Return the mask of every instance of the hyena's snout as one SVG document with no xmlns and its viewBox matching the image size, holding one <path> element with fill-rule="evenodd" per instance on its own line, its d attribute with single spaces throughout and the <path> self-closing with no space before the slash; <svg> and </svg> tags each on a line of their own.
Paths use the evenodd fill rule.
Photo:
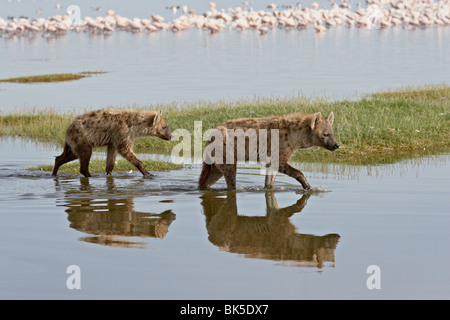
<svg viewBox="0 0 450 320">
<path fill-rule="evenodd" d="M 340 145 L 337 141 L 333 144 L 333 148 L 332 151 L 333 151 L 339 148 L 340 146 Z"/>
<path fill-rule="evenodd" d="M 334 151 L 340 147 L 340 145 L 335 139 L 332 143 L 331 141 L 331 144 L 328 145 L 328 149 L 331 151 Z"/>
<path fill-rule="evenodd" d="M 160 130 L 159 130 L 158 134 L 157 134 L 159 138 L 163 139 L 164 140 L 171 140 L 173 137 L 173 135 L 170 130 L 167 126 L 165 126 Z"/>
<path fill-rule="evenodd" d="M 325 142 L 325 148 L 331 151 L 334 151 L 340 147 L 340 145 L 335 138 L 331 136 L 331 137 L 328 138 L 328 141 Z"/>
<path fill-rule="evenodd" d="M 174 137 L 172 133 L 169 131 L 165 133 L 164 138 L 166 140 L 170 140 Z"/>
</svg>

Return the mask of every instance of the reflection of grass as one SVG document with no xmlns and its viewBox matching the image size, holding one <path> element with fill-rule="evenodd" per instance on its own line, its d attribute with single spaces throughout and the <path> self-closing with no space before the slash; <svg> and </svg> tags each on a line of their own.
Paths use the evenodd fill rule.
<svg viewBox="0 0 450 320">
<path fill-rule="evenodd" d="M 152 171 L 168 171 L 172 170 L 181 169 L 183 165 L 174 164 L 169 162 L 161 161 L 146 160 L 142 160 L 147 170 Z M 91 159 L 89 167 L 90 173 L 98 173 L 105 172 L 105 159 Z M 58 173 L 73 174 L 78 174 L 80 169 L 78 160 L 66 164 L 60 167 Z M 137 170 L 136 168 L 127 161 L 122 159 L 116 161 L 116 164 L 114 168 L 114 172 Z M 30 168 L 28 170 L 53 171 L 53 165 L 40 165 L 36 167 Z"/>
<path fill-rule="evenodd" d="M 100 74 L 105 72 L 99 71 L 86 71 L 79 73 L 75 73 L 53 74 L 41 75 L 27 76 L 14 78 L 4 79 L 0 79 L 0 82 L 29 83 L 43 83 L 54 82 L 69 81 L 76 80 L 95 74 Z"/>
<path fill-rule="evenodd" d="M 342 147 L 335 152 L 314 148 L 298 151 L 293 160 L 303 162 L 316 162 L 358 164 L 390 163 L 427 154 L 436 154 L 450 151 L 450 99 L 448 99 L 450 86 L 438 86 L 375 94 L 356 101 L 345 100 L 341 101 L 309 100 L 298 98 L 270 99 L 256 99 L 234 103 L 220 102 L 212 104 L 205 103 L 179 108 L 171 105 L 146 107 L 146 109 L 162 109 L 164 117 L 173 131 L 179 128 L 187 129 L 191 134 L 191 142 L 194 142 L 193 135 L 194 121 L 202 121 L 202 131 L 212 128 L 230 119 L 246 117 L 262 117 L 274 115 L 282 115 L 296 112 L 309 113 L 320 111 L 327 116 L 331 110 L 335 115 L 334 126 L 336 136 Z M 0 135 L 27 137 L 37 140 L 62 145 L 66 129 L 76 115 L 47 110 L 45 111 L 26 111 L 0 116 Z M 153 137 L 136 139 L 134 148 L 136 152 L 169 154 L 178 141 L 167 142 Z"/>
</svg>

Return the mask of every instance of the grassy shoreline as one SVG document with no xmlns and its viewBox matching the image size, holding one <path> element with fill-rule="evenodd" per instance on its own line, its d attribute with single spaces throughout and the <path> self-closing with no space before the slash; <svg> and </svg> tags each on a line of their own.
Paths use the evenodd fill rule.
<svg viewBox="0 0 450 320">
<path fill-rule="evenodd" d="M 356 101 L 345 100 L 339 101 L 313 100 L 298 98 L 272 99 L 257 99 L 235 102 L 200 103 L 179 108 L 173 105 L 163 105 L 142 107 L 137 109 L 152 109 L 161 110 L 172 131 L 181 128 L 186 129 L 193 134 L 194 121 L 202 121 L 202 132 L 231 119 L 246 117 L 260 117 L 289 114 L 294 112 L 311 113 L 319 111 L 326 115 L 333 111 L 335 115 L 334 127 L 336 136 L 342 147 L 334 153 L 318 148 L 312 148 L 298 151 L 294 156 L 293 161 L 300 162 L 318 162 L 363 165 L 393 163 L 402 160 L 426 155 L 446 153 L 450 152 L 450 86 L 442 85 L 398 90 L 373 94 Z M 62 146 L 66 130 L 76 114 L 59 112 L 50 109 L 45 111 L 29 110 L 0 116 L 0 136 L 14 136 L 27 138 L 37 141 Z M 153 137 L 136 139 L 134 149 L 137 152 L 163 154 L 170 154 L 172 149 L 179 141 L 168 142 Z"/>
</svg>

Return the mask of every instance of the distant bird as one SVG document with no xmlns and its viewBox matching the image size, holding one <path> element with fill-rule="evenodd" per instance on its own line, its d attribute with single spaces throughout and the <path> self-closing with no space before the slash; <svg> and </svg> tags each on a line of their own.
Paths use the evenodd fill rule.
<svg viewBox="0 0 450 320">
<path fill-rule="evenodd" d="M 136 19 L 138 18 L 131 20 L 130 26 L 132 30 L 133 31 L 138 32 L 142 30 L 144 28 L 142 24 L 141 23 L 140 19 Z"/>
<path fill-rule="evenodd" d="M 176 5 L 168 7 L 165 8 L 171 10 L 173 14 L 176 14 L 178 9 L 181 7 L 179 6 L 175 6 Z"/>
<path fill-rule="evenodd" d="M 165 18 L 164 20 L 164 17 L 161 16 L 156 14 L 152 14 L 151 17 L 154 21 L 162 23 L 160 22 L 164 22 Z"/>
<path fill-rule="evenodd" d="M 267 34 L 269 29 L 266 27 L 260 27 L 258 30 L 260 35 L 262 35 Z"/>
<path fill-rule="evenodd" d="M 318 22 L 316 22 L 315 27 L 314 27 L 317 33 L 325 32 L 326 30 L 326 28 Z"/>
</svg>

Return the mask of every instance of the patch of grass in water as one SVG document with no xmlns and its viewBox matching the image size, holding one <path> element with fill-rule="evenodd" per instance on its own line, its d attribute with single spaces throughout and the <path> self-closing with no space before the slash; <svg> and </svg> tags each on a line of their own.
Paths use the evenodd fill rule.
<svg viewBox="0 0 450 320">
<path fill-rule="evenodd" d="M 82 78 L 90 76 L 96 74 L 101 74 L 106 72 L 100 71 L 84 71 L 80 73 L 71 73 L 53 74 L 39 75 L 19 77 L 6 79 L 0 79 L 0 82 L 27 83 L 41 83 L 58 82 L 78 80 Z"/>
<path fill-rule="evenodd" d="M 144 164 L 148 171 L 164 171 L 177 170 L 182 168 L 182 165 L 172 163 L 164 161 L 142 160 Z M 80 165 L 78 160 L 63 165 L 58 169 L 58 174 L 79 174 Z M 90 173 L 101 173 L 105 172 L 106 163 L 104 159 L 91 159 L 90 163 L 89 168 Z M 131 170 L 136 171 L 137 169 L 127 161 L 121 159 L 116 161 L 116 163 L 113 172 L 122 172 Z M 53 164 L 51 165 L 39 165 L 35 167 L 30 168 L 27 170 L 33 170 L 46 171 L 53 172 Z"/>
<path fill-rule="evenodd" d="M 300 98 L 253 99 L 234 102 L 200 103 L 181 107 L 174 105 L 160 105 L 143 107 L 139 109 L 161 110 L 172 132 L 178 129 L 186 129 L 191 133 L 192 152 L 194 140 L 194 121 L 202 121 L 202 135 L 208 129 L 213 128 L 231 119 L 247 117 L 265 117 L 275 115 L 285 115 L 296 112 L 307 113 L 321 112 L 327 116 L 332 110 L 335 114 L 334 127 L 336 137 L 342 147 L 333 152 L 318 148 L 299 150 L 292 160 L 300 162 L 319 162 L 363 165 L 393 163 L 400 160 L 429 155 L 450 152 L 450 99 L 442 99 L 450 90 L 449 86 L 439 86 L 400 91 L 396 93 L 379 93 L 354 101 L 347 100 L 339 101 L 311 100 Z M 41 111 L 29 111 L 25 110 L 17 113 L 0 116 L 0 135 L 25 137 L 62 146 L 67 128 L 74 118 L 75 114 L 57 112 L 53 110 Z M 166 141 L 153 137 L 136 139 L 133 150 L 138 153 L 171 154 L 173 147 L 182 141 Z"/>
</svg>

